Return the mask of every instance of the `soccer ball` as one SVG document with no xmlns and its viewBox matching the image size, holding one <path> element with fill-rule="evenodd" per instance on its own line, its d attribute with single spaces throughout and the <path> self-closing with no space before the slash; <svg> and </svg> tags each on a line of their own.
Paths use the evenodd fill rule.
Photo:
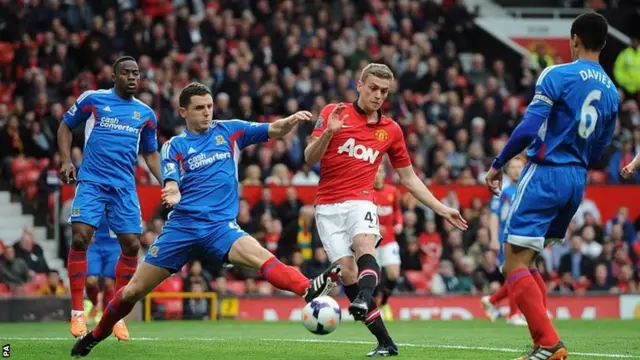
<svg viewBox="0 0 640 360">
<path fill-rule="evenodd" d="M 302 312 L 302 320 L 305 327 L 311 332 L 318 335 L 325 335 L 335 331 L 341 321 L 341 310 L 339 304 L 331 296 L 320 296 L 309 303 L 305 306 Z"/>
</svg>

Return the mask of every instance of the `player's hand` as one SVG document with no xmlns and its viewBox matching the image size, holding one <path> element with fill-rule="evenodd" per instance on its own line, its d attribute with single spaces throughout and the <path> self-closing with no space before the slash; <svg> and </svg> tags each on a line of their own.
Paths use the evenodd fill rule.
<svg viewBox="0 0 640 360">
<path fill-rule="evenodd" d="M 451 208 L 447 207 L 443 214 L 439 214 L 448 222 L 452 225 L 459 229 L 463 231 L 467 230 L 468 226 L 467 222 L 462 216 L 458 210 Z"/>
<path fill-rule="evenodd" d="M 163 203 L 168 207 L 172 207 L 178 204 L 181 199 L 181 194 L 178 187 L 175 183 L 169 182 L 162 190 L 161 198 Z"/>
<path fill-rule="evenodd" d="M 636 167 L 635 161 L 632 161 L 621 170 L 621 176 L 625 179 L 630 179 L 635 174 L 637 165 Z"/>
<path fill-rule="evenodd" d="M 62 179 L 65 183 L 69 184 L 74 181 L 76 180 L 76 169 L 72 162 L 70 161 L 66 161 L 62 163 L 60 171 Z"/>
<path fill-rule="evenodd" d="M 401 224 L 395 224 L 393 228 L 394 229 L 394 233 L 397 235 L 401 233 L 403 229 L 403 225 Z"/>
<path fill-rule="evenodd" d="M 492 239 L 490 242 L 489 246 L 489 250 L 493 251 L 497 254 L 496 255 L 500 252 L 500 244 L 498 240 L 496 239 Z"/>
<path fill-rule="evenodd" d="M 287 118 L 291 125 L 295 125 L 299 123 L 301 121 L 309 121 L 313 118 L 313 114 L 311 112 L 307 111 L 298 111 Z"/>
<path fill-rule="evenodd" d="M 490 191 L 495 195 L 500 195 L 502 187 L 502 171 L 496 169 L 491 167 L 486 177 L 486 183 Z"/>
<path fill-rule="evenodd" d="M 342 116 L 342 112 L 346 109 L 346 104 L 340 103 L 333 109 L 329 116 L 327 120 L 327 125 L 326 129 L 330 134 L 334 134 L 339 131 L 342 127 L 345 121 L 349 114 Z"/>
</svg>

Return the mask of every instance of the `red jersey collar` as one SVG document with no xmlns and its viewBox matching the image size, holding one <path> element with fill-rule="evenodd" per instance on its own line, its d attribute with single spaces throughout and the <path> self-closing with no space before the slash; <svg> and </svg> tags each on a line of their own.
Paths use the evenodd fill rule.
<svg viewBox="0 0 640 360">
<path fill-rule="evenodd" d="M 353 103 L 354 108 L 356 111 L 358 113 L 365 116 L 366 124 L 369 125 L 380 124 L 380 123 L 382 119 L 382 113 L 380 109 L 377 110 L 378 119 L 377 122 L 373 123 L 368 121 L 368 118 L 366 118 L 366 113 L 358 104 L 358 99 L 356 99 Z"/>
</svg>

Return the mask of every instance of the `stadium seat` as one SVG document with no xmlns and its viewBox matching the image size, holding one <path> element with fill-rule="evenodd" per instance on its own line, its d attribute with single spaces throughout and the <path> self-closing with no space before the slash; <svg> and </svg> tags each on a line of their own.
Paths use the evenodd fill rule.
<svg viewBox="0 0 640 360">
<path fill-rule="evenodd" d="M 11 291 L 10 290 L 6 284 L 0 283 L 0 296 L 6 296 L 11 295 Z"/>
<path fill-rule="evenodd" d="M 24 192 L 25 194 L 25 198 L 29 201 L 33 201 L 37 199 L 37 196 L 39 191 L 38 186 L 34 184 L 29 184 L 26 188 Z"/>
<path fill-rule="evenodd" d="M 408 281 L 413 285 L 418 293 L 424 293 L 428 292 L 427 283 L 423 272 L 415 270 L 405 271 L 405 276 Z"/>
<path fill-rule="evenodd" d="M 227 282 L 227 290 L 234 294 L 238 295 L 242 295 L 245 294 L 246 290 L 246 286 L 244 281 L 240 280 L 232 280 Z"/>
<path fill-rule="evenodd" d="M 38 160 L 38 169 L 42 171 L 43 170 L 48 167 L 50 163 L 50 159 L 48 158 L 43 158 Z"/>
<path fill-rule="evenodd" d="M 16 175 L 24 171 L 29 168 L 30 164 L 30 163 L 26 158 L 22 157 L 18 157 L 14 158 L 11 165 L 11 169 L 13 174 Z"/>
</svg>

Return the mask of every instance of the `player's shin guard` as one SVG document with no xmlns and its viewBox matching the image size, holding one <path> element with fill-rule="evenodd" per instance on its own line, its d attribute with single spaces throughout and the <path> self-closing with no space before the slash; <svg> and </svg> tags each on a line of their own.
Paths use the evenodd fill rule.
<svg viewBox="0 0 640 360">
<path fill-rule="evenodd" d="M 137 268 L 138 263 L 138 259 L 137 255 L 133 256 L 128 256 L 121 253 L 117 263 L 115 273 L 116 277 L 115 286 L 115 290 L 116 292 L 128 284 L 130 280 L 133 276 Z"/>
<path fill-rule="evenodd" d="M 383 320 L 380 316 L 380 313 L 373 299 L 368 304 L 370 309 L 365 322 L 370 332 L 374 335 L 380 344 L 387 345 L 393 344 L 393 341 L 389 335 Z M 344 285 L 345 294 L 351 302 L 356 298 L 359 292 L 358 284 Z"/>
<path fill-rule="evenodd" d="M 531 275 L 536 282 L 541 293 L 543 297 L 543 303 L 546 309 L 547 305 L 547 290 L 545 282 L 538 270 L 539 269 L 530 269 L 530 271 Z"/>
<path fill-rule="evenodd" d="M 543 303 L 543 297 L 536 282 L 532 276 L 528 268 L 520 268 L 511 272 L 508 277 L 510 291 L 515 300 L 518 307 L 527 320 L 530 333 L 533 340 L 534 344 L 545 347 L 554 347 L 559 341 L 559 337 L 551 321 L 547 315 L 546 309 Z"/>
<path fill-rule="evenodd" d="M 374 256 L 368 254 L 364 254 L 358 259 L 357 264 L 359 270 L 358 281 L 358 288 L 368 302 L 371 298 L 378 284 L 380 275 L 380 268 Z"/>
<path fill-rule="evenodd" d="M 86 251 L 81 251 L 70 249 L 67 261 L 67 267 L 68 271 L 71 296 L 71 307 L 73 311 L 84 311 L 83 300 L 87 268 Z"/>
<path fill-rule="evenodd" d="M 263 277 L 273 286 L 279 289 L 291 291 L 300 296 L 304 296 L 306 290 L 310 284 L 310 280 L 303 275 L 296 269 L 290 266 L 284 264 L 274 257 L 272 257 L 264 263 L 260 269 Z"/>
<path fill-rule="evenodd" d="M 105 339 L 107 337 L 112 333 L 114 325 L 120 320 L 130 313 L 135 305 L 135 301 L 130 303 L 123 301 L 124 288 L 120 288 L 116 293 L 114 297 L 104 311 L 101 319 L 93 331 L 93 335 L 99 340 Z"/>
</svg>

